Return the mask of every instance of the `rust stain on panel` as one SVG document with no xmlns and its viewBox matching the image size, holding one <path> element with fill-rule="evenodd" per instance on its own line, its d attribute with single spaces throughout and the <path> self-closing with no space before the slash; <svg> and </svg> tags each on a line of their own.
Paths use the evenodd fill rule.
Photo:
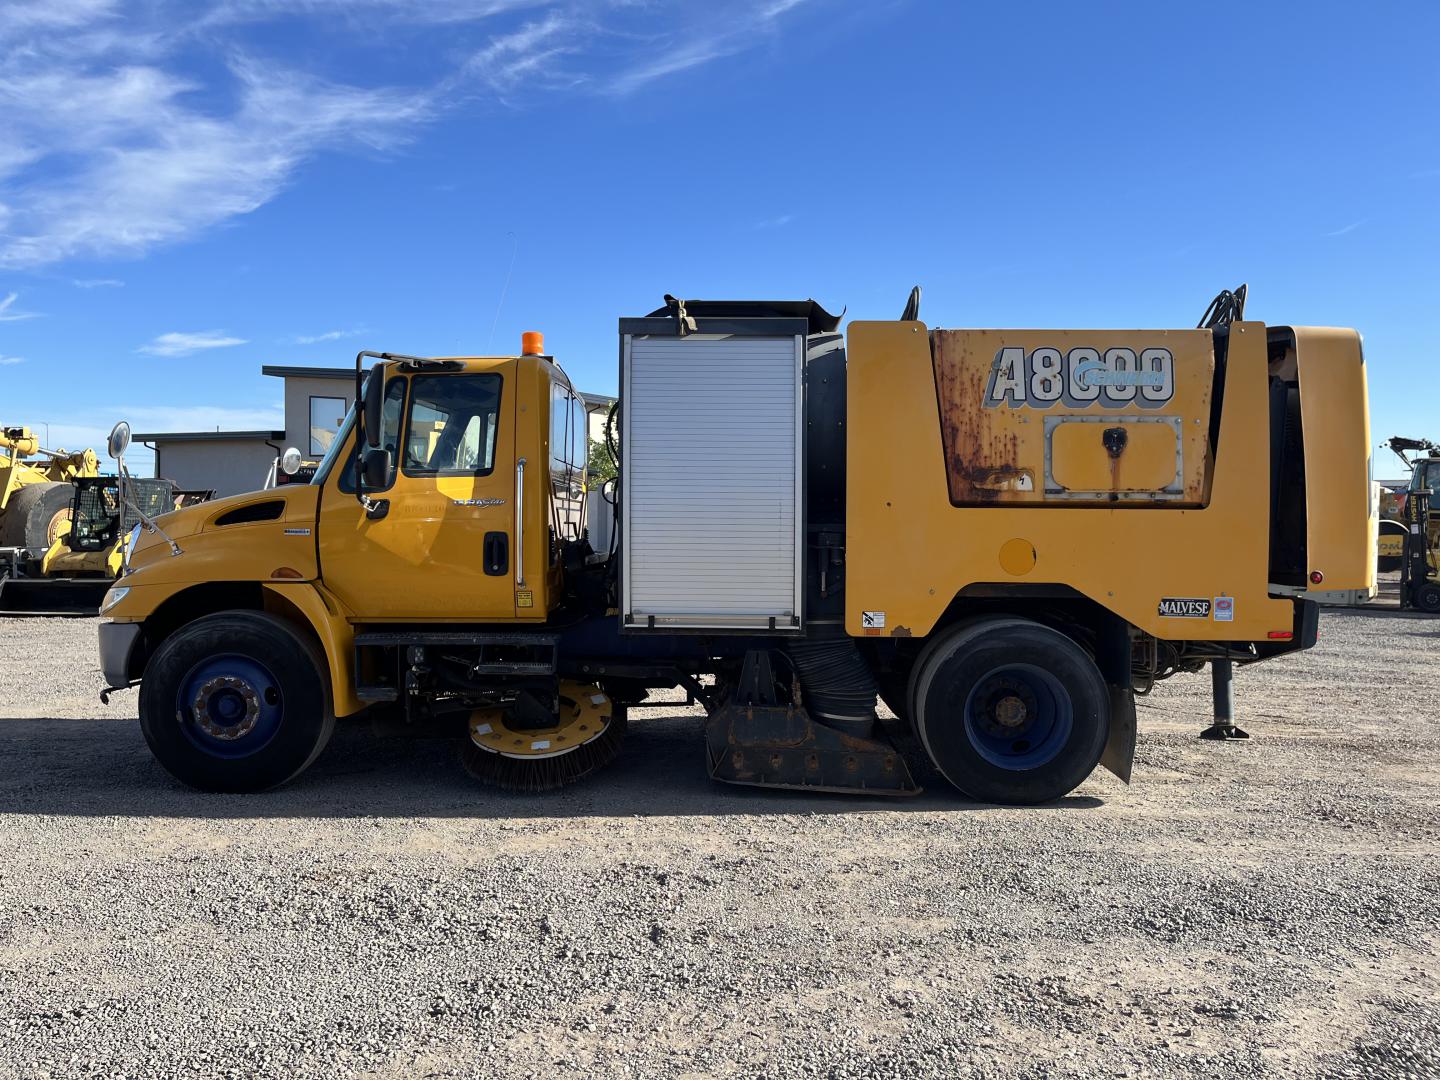
<svg viewBox="0 0 1440 1080">
<path fill-rule="evenodd" d="M 1030 473 L 1018 465 L 1019 441 L 1017 432 L 996 430 L 994 423 L 996 410 L 984 409 L 985 379 L 975 380 L 969 373 L 989 369 L 972 361 L 976 347 L 983 351 L 988 333 L 975 330 L 962 335 L 938 331 L 933 334 L 932 355 L 945 453 L 947 480 L 951 502 L 955 504 L 998 502 L 1013 494 Z"/>
</svg>

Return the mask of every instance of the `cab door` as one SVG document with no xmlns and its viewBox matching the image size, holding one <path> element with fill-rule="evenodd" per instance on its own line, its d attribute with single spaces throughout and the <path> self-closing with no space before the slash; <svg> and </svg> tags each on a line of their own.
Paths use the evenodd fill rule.
<svg viewBox="0 0 1440 1080">
<path fill-rule="evenodd" d="M 325 585 L 364 622 L 403 621 L 508 621 L 515 617 L 515 360 L 487 364 L 484 370 L 400 372 L 391 368 L 385 390 L 383 445 L 392 453 L 389 483 L 383 490 L 366 492 L 371 501 L 386 504 L 383 513 L 368 513 L 355 496 L 356 448 L 346 450 L 347 469 L 336 469 L 325 485 L 319 518 L 320 574 Z"/>
</svg>

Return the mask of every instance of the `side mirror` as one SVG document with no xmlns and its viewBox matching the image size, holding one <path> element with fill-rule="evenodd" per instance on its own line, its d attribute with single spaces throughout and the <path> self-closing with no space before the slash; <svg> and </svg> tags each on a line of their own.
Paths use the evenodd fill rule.
<svg viewBox="0 0 1440 1080">
<path fill-rule="evenodd" d="M 385 392 L 384 378 L 385 366 L 382 362 L 372 366 L 370 376 L 365 388 L 363 406 L 364 429 L 366 445 L 373 450 L 381 447 L 383 434 L 383 411 Z"/>
<path fill-rule="evenodd" d="M 388 450 L 371 447 L 364 451 L 362 459 L 362 477 L 364 490 L 381 490 L 388 484 L 391 468 L 391 455 Z"/>
<path fill-rule="evenodd" d="M 122 420 L 113 427 L 108 438 L 107 448 L 108 454 L 111 458 L 118 460 L 126 453 L 131 443 L 131 429 L 129 424 Z"/>
<path fill-rule="evenodd" d="M 280 469 L 285 475 L 293 477 L 300 469 L 303 463 L 301 452 L 295 447 L 289 447 L 282 454 L 280 458 Z"/>
</svg>

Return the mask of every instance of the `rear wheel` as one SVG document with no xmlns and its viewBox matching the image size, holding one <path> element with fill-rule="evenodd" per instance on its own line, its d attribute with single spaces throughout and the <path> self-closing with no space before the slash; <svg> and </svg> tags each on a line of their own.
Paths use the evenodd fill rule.
<svg viewBox="0 0 1440 1080">
<path fill-rule="evenodd" d="M 1090 656 L 1065 634 L 1028 620 L 996 618 L 961 625 L 930 644 L 915 672 L 911 694 L 916 731 L 937 769 L 958 789 L 977 800 L 1010 804 L 1036 804 L 1060 798 L 1082 782 L 1098 764 L 1108 733 L 1108 689 Z"/>
<path fill-rule="evenodd" d="M 284 621 L 259 612 L 236 611 L 207 616 L 181 628 L 163 642 L 144 670 L 139 702 L 142 733 L 158 761 L 173 777 L 197 789 L 221 792 L 263 791 L 287 782 L 311 764 L 327 743 L 334 725 L 323 676 L 324 665 L 313 644 Z"/>
</svg>

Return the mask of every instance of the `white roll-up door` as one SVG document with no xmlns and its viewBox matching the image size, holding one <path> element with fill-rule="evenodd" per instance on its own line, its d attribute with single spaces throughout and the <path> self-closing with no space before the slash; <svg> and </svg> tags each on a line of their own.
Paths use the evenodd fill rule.
<svg viewBox="0 0 1440 1080">
<path fill-rule="evenodd" d="M 802 572 L 801 439 L 803 336 L 771 338 L 693 334 L 687 337 L 625 337 L 623 401 L 623 611 L 627 626 L 717 628 L 795 629 L 800 621 Z"/>
</svg>

